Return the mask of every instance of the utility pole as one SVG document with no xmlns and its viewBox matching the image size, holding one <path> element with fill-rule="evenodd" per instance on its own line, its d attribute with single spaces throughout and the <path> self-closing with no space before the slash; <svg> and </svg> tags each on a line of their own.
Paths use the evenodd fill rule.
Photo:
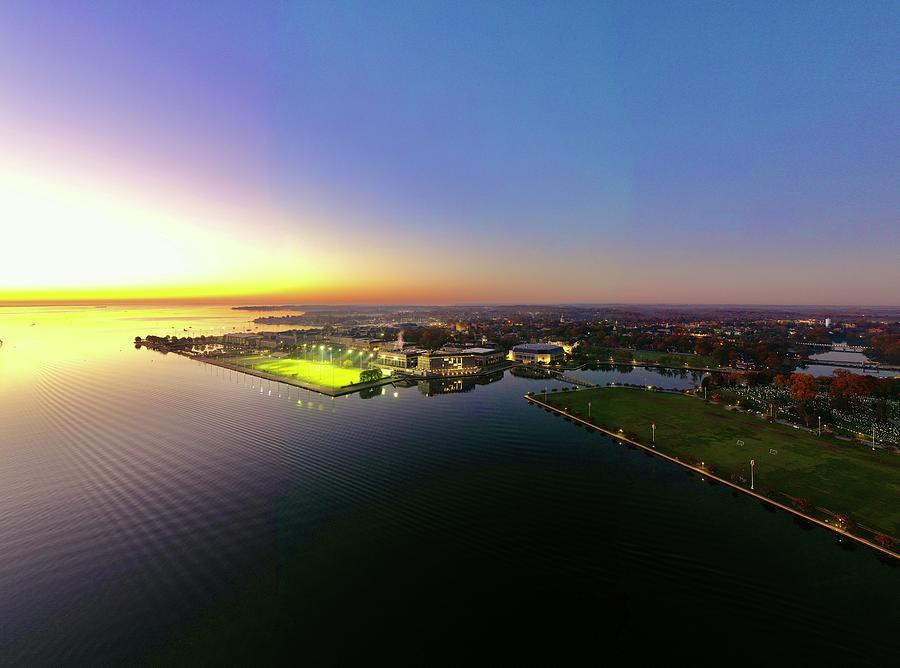
<svg viewBox="0 0 900 668">
<path fill-rule="evenodd" d="M 755 460 L 751 460 L 750 462 L 751 468 L 751 490 L 755 489 L 754 488 L 754 472 Z"/>
</svg>

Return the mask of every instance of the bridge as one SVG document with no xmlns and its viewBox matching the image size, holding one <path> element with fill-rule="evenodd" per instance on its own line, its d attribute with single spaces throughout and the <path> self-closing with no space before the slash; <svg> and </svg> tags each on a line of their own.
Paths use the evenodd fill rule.
<svg viewBox="0 0 900 668">
<path fill-rule="evenodd" d="M 865 346 L 854 346 L 846 344 L 838 344 L 834 343 L 830 344 L 824 343 L 800 342 L 800 345 L 822 348 L 838 352 L 855 352 L 864 353 L 871 350 L 871 347 Z"/>
<path fill-rule="evenodd" d="M 583 387 L 597 387 L 596 383 L 591 382 L 583 379 L 568 375 L 562 372 L 557 372 L 556 377 L 557 379 L 570 384 Z"/>
</svg>

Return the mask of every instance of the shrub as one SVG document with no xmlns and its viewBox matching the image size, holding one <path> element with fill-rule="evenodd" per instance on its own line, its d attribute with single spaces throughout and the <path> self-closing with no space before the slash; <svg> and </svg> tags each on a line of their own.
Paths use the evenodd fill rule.
<svg viewBox="0 0 900 668">
<path fill-rule="evenodd" d="M 793 505 L 795 509 L 806 514 L 810 513 L 812 509 L 812 505 L 809 499 L 803 498 L 795 498 L 793 501 Z"/>
<path fill-rule="evenodd" d="M 896 540 L 892 537 L 886 534 L 882 533 L 876 533 L 874 537 L 875 542 L 883 547 L 887 548 L 891 548 L 896 544 Z"/>
</svg>

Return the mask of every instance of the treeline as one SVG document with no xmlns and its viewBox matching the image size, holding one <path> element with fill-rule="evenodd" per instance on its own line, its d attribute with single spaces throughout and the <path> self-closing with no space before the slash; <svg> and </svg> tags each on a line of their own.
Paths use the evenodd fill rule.
<svg viewBox="0 0 900 668">
<path fill-rule="evenodd" d="M 194 345 L 218 341 L 219 337 L 202 335 L 194 337 L 180 337 L 168 335 L 162 337 L 153 335 L 149 335 L 145 337 L 136 336 L 134 342 L 136 346 L 145 345 L 152 348 L 163 348 L 171 350 L 189 348 Z"/>
<path fill-rule="evenodd" d="M 769 371 L 736 371 L 708 376 L 705 381 L 711 387 L 716 386 L 723 387 L 736 386 L 755 387 L 769 385 L 789 390 L 797 401 L 806 400 L 818 394 L 827 394 L 837 404 L 860 398 L 900 399 L 900 378 L 883 378 L 853 373 L 839 368 L 830 376 L 815 376 L 804 373 L 781 373 Z"/>
<path fill-rule="evenodd" d="M 900 334 L 896 333 L 879 333 L 870 336 L 868 342 L 872 349 L 871 357 L 880 361 L 892 364 L 900 364 Z"/>
<path fill-rule="evenodd" d="M 403 331 L 403 339 L 405 343 L 412 343 L 423 349 L 432 351 L 441 347 L 450 341 L 452 337 L 451 332 L 447 329 L 440 327 L 418 327 Z"/>
<path fill-rule="evenodd" d="M 637 332 L 609 333 L 601 331 L 591 334 L 582 339 L 577 349 L 579 357 L 588 358 L 612 357 L 616 361 L 631 361 L 630 349 L 649 351 L 690 354 L 711 358 L 717 366 L 732 366 L 743 364 L 760 369 L 779 369 L 792 370 L 796 364 L 791 354 L 791 343 L 787 336 L 779 332 L 757 336 L 748 341 L 734 340 L 713 335 L 702 337 L 695 337 L 685 333 L 659 335 Z M 683 358 L 659 358 L 661 363 L 681 363 Z"/>
</svg>

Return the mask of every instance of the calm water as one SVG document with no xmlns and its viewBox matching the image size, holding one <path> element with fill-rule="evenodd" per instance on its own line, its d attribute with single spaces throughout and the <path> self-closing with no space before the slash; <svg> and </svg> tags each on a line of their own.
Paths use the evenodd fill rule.
<svg viewBox="0 0 900 668">
<path fill-rule="evenodd" d="M 606 385 L 610 383 L 663 387 L 669 389 L 688 389 L 699 386 L 704 373 L 674 369 L 638 367 L 632 367 L 628 365 L 599 365 L 595 368 L 585 368 L 571 372 L 567 375 L 579 377 L 599 385 Z"/>
<path fill-rule="evenodd" d="M 821 530 L 806 530 L 788 518 L 524 403 L 522 393 L 549 383 L 508 376 L 480 386 L 391 388 L 365 398 L 355 395 L 333 399 L 130 346 L 133 336 L 182 328 L 242 328 L 248 314 L 194 308 L 187 310 L 57 309 L 0 309 L 0 639 L 2 663 L 42 665 L 139 662 L 252 661 L 281 656 L 296 662 L 329 663 L 390 658 L 426 662 L 504 657 L 560 658 L 588 649 L 599 663 L 623 649 L 638 661 L 651 652 L 697 664 L 753 655 L 762 660 L 886 665 L 896 659 L 900 571 L 862 548 L 849 549 Z M 656 386 L 687 381 L 654 375 Z"/>
<path fill-rule="evenodd" d="M 800 368 L 806 372 L 818 376 L 831 376 L 835 370 L 841 369 L 853 373 L 869 375 L 880 377 L 892 377 L 900 375 L 900 371 L 887 369 L 874 369 L 870 367 L 837 367 L 826 363 L 848 363 L 855 364 L 871 363 L 871 361 L 865 354 L 857 352 L 832 351 L 809 355 L 809 360 L 813 362 L 820 362 L 821 364 L 812 363 Z"/>
</svg>

